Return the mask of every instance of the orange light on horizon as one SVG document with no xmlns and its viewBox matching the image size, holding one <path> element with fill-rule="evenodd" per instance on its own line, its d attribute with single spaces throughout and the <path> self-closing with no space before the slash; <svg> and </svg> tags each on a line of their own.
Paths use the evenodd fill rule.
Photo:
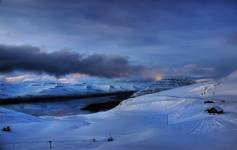
<svg viewBox="0 0 237 150">
<path fill-rule="evenodd" d="M 71 83 L 75 83 L 79 81 L 82 77 L 86 76 L 86 75 L 78 73 L 74 73 L 67 75 L 58 79 L 59 82 L 67 84 L 68 82 L 68 84 Z"/>
<path fill-rule="evenodd" d="M 162 75 L 159 73 L 155 75 L 155 80 L 157 81 L 162 80 Z"/>
<path fill-rule="evenodd" d="M 72 74 L 71 74 L 73 78 L 79 79 L 84 76 L 86 75 L 79 73 L 74 73 Z"/>
</svg>

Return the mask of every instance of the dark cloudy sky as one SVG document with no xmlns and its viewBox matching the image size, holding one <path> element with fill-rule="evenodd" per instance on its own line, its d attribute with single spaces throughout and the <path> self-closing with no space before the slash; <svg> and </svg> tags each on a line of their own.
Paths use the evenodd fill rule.
<svg viewBox="0 0 237 150">
<path fill-rule="evenodd" d="M 15 46 L 18 52 L 17 48 L 22 45 L 26 45 L 36 47 L 46 53 L 61 50 L 71 50 L 78 54 L 89 55 L 97 53 L 122 57 L 129 59 L 129 63 L 157 69 L 170 73 L 193 75 L 194 74 L 202 74 L 206 75 L 213 74 L 223 75 L 237 69 L 237 0 L 2 0 L 0 4 L 0 45 L 5 46 Z M 125 59 L 126 65 L 130 67 L 130 65 Z"/>
</svg>

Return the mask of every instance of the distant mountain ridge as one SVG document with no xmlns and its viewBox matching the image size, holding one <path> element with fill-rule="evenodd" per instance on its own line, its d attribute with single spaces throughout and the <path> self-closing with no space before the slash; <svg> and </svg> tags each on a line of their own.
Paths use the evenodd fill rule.
<svg viewBox="0 0 237 150">
<path fill-rule="evenodd" d="M 143 95 L 148 94 L 154 93 L 162 91 L 171 89 L 183 86 L 190 85 L 196 83 L 196 81 L 188 78 L 165 78 L 167 79 L 163 79 L 155 82 L 146 88 L 137 92 L 133 95 L 134 97 Z"/>
</svg>

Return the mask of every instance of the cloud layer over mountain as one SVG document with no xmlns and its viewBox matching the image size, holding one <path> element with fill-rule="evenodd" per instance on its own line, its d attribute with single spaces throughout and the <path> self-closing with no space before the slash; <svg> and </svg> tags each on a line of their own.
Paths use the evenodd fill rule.
<svg viewBox="0 0 237 150">
<path fill-rule="evenodd" d="M 143 67 L 130 64 L 129 60 L 123 57 L 114 55 L 109 55 L 95 54 L 87 56 L 83 55 L 70 51 L 55 51 L 50 53 L 42 52 L 39 48 L 30 46 L 12 46 L 0 45 L 0 72 L 5 73 L 15 71 L 27 71 L 39 73 L 46 73 L 57 76 L 64 75 L 72 73 L 79 73 L 86 74 L 94 76 L 106 77 L 110 78 L 115 77 L 122 77 L 127 76 L 138 73 L 142 70 Z"/>
</svg>

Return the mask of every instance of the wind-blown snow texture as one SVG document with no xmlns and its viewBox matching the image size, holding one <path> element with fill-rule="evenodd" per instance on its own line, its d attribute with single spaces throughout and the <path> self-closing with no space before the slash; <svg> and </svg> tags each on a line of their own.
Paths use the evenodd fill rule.
<svg viewBox="0 0 237 150">
<path fill-rule="evenodd" d="M 4 150 L 10 150 L 14 149 L 21 150 L 33 149 L 34 150 L 49 149 L 48 141 L 52 140 L 53 149 L 61 150 L 66 149 L 73 149 L 120 150 L 129 150 L 133 149 L 140 150 L 154 149 L 171 150 L 175 149 L 210 150 L 214 149 L 217 150 L 235 150 L 237 146 L 236 140 L 237 136 L 237 72 L 236 72 L 217 82 L 205 82 L 152 94 L 137 97 L 124 101 L 117 107 L 109 111 L 86 115 L 80 115 L 61 117 L 53 117 L 35 118 L 31 116 L 20 113 L 14 113 L 4 109 L 0 110 L 1 118 L 13 117 L 15 121 L 1 121 L 3 125 L 9 125 L 13 128 L 11 133 L 1 132 L 0 136 L 1 140 L 1 148 Z M 224 114 L 216 115 L 209 115 L 204 109 L 216 105 L 224 109 Z M 114 139 L 113 143 L 106 141 L 110 134 Z M 204 104 L 204 100 L 212 100 L 216 103 L 208 104 Z M 97 142 L 91 142 L 94 137 Z M 25 118 L 19 120 L 15 118 Z"/>
</svg>

